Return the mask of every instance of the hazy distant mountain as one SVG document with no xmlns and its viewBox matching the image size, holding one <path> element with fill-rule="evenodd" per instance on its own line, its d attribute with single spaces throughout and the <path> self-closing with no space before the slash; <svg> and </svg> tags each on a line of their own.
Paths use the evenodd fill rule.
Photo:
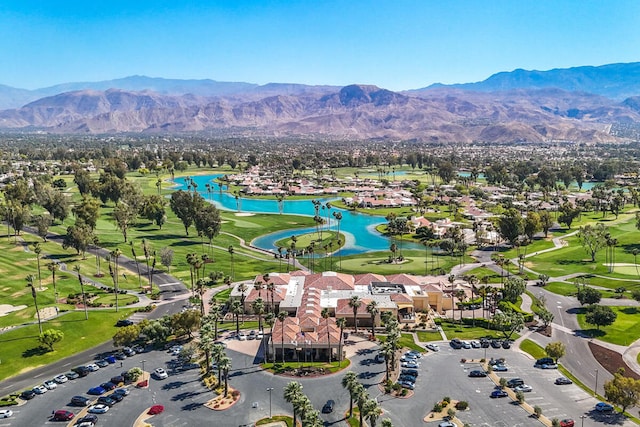
<svg viewBox="0 0 640 427">
<path fill-rule="evenodd" d="M 0 85 L 0 109 L 18 108 L 38 99 L 68 92 L 87 90 L 95 90 L 102 91 L 110 89 L 119 89 L 127 91 L 143 91 L 147 90 L 166 95 L 182 95 L 191 94 L 203 97 L 227 97 L 242 96 L 246 99 L 251 98 L 282 94 L 294 95 L 308 93 L 323 93 L 340 88 L 333 86 L 314 86 L 298 84 L 292 84 L 272 83 L 263 85 L 241 82 L 221 82 L 209 79 L 193 80 L 154 78 L 143 76 L 131 76 L 126 78 L 95 82 L 80 82 L 66 83 L 34 90 L 21 89 Z"/>
<path fill-rule="evenodd" d="M 40 129 L 52 132 L 71 133 L 162 132 L 232 131 L 238 135 L 291 136 L 302 135 L 321 135 L 332 138 L 353 139 L 383 138 L 394 139 L 411 139 L 434 142 L 461 142 L 484 141 L 501 142 L 565 140 L 598 142 L 622 140 L 610 132 L 612 123 L 640 123 L 637 100 L 631 99 L 622 103 L 600 96 L 581 92 L 573 93 L 556 89 L 522 90 L 487 93 L 442 88 L 416 93 L 411 96 L 368 85 L 352 85 L 337 89 L 287 86 L 284 94 L 262 97 L 252 93 L 243 98 L 239 95 L 215 98 L 191 95 L 166 95 L 151 91 L 138 92 L 113 89 L 104 91 L 88 90 L 69 92 L 37 100 L 20 108 L 0 112 L 0 129 Z M 268 90 L 276 93 L 284 89 L 272 84 Z"/>
<path fill-rule="evenodd" d="M 600 66 L 585 66 L 562 69 L 554 69 L 547 71 L 531 71 L 519 69 L 509 72 L 501 72 L 493 75 L 481 82 L 449 85 L 436 84 L 415 91 L 427 91 L 431 89 L 444 87 L 486 92 L 501 91 L 517 89 L 532 89 L 557 88 L 572 92 L 585 92 L 605 96 L 613 99 L 622 100 L 629 97 L 640 95 L 640 62 L 628 63 L 611 64 Z"/>
</svg>

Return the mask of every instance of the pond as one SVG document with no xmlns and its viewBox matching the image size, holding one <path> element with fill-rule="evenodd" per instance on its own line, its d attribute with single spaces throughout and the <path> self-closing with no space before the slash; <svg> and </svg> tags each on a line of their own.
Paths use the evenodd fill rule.
<svg viewBox="0 0 640 427">
<path fill-rule="evenodd" d="M 341 211 L 340 232 L 345 235 L 345 243 L 341 250 L 335 254 L 349 255 L 377 251 L 388 251 L 392 241 L 375 230 L 376 226 L 387 222 L 384 217 L 364 214 L 332 207 L 328 213 L 325 204 L 338 198 L 317 198 L 322 202 L 323 208 L 318 212 L 326 222 L 328 216 L 331 222 L 324 224 L 325 229 L 337 230 L 338 223 L 333 216 L 333 212 Z M 258 213 L 279 214 L 278 204 L 276 200 L 241 198 L 236 200 L 236 196 L 220 190 L 220 186 L 214 181 L 223 174 L 201 175 L 190 177 L 197 184 L 197 190 L 206 200 L 210 200 L 219 208 L 231 211 L 238 211 L 252 213 Z M 262 236 L 253 240 L 251 244 L 262 249 L 277 252 L 276 241 L 289 237 L 294 234 L 298 235 L 316 232 L 315 226 L 310 228 L 286 230 Z M 315 216 L 315 208 L 310 200 L 284 200 L 283 205 L 283 214 Z M 185 177 L 175 178 L 176 190 L 187 190 Z M 403 249 L 418 249 L 424 247 L 420 244 L 404 242 Z M 207 193 L 206 184 L 209 184 L 212 191 Z"/>
</svg>

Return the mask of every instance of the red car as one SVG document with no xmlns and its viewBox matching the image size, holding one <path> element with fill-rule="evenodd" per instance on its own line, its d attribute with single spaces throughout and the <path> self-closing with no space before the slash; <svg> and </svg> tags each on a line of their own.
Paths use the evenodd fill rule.
<svg viewBox="0 0 640 427">
<path fill-rule="evenodd" d="M 575 424 L 573 419 L 565 419 L 561 421 L 560 424 L 561 427 L 574 427 L 574 423 Z"/>
<path fill-rule="evenodd" d="M 155 405 L 151 407 L 147 413 L 150 415 L 156 415 L 162 413 L 164 410 L 164 406 L 162 405 Z"/>
<path fill-rule="evenodd" d="M 54 414 L 52 420 L 55 421 L 69 421 L 73 419 L 74 417 L 74 413 L 66 410 L 56 410 Z"/>
</svg>

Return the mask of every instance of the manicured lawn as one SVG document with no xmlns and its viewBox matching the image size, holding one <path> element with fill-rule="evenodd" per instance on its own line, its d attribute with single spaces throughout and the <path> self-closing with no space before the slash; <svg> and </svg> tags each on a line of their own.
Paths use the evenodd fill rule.
<svg viewBox="0 0 640 427">
<path fill-rule="evenodd" d="M 485 337 L 488 338 L 504 338 L 504 335 L 499 331 L 482 328 L 482 327 L 457 324 L 452 324 L 448 322 L 443 322 L 440 324 L 448 339 L 458 338 L 463 340 L 478 339 Z M 518 338 L 518 334 L 514 333 L 511 338 L 514 340 Z"/>
<path fill-rule="evenodd" d="M 214 299 L 220 304 L 224 304 L 229 298 L 232 289 L 230 288 L 219 292 L 218 293 L 214 295 Z"/>
<path fill-rule="evenodd" d="M 138 302 L 138 298 L 134 295 L 130 294 L 122 294 L 118 296 L 118 303 L 119 307 L 124 307 L 124 306 Z M 111 305 L 115 306 L 115 294 L 109 293 L 96 299 L 95 302 L 100 304 L 107 305 Z"/>
<path fill-rule="evenodd" d="M 577 290 L 575 285 L 569 283 L 559 282 L 550 282 L 543 288 L 546 290 L 553 293 L 560 295 L 566 296 L 570 296 L 575 295 Z"/>
<path fill-rule="evenodd" d="M 345 237 L 341 232 L 338 237 L 338 233 L 334 231 L 324 231 L 320 234 L 316 233 L 311 233 L 299 235 L 295 235 L 296 237 L 295 248 L 306 248 L 310 246 L 313 241 L 314 246 L 314 254 L 324 254 L 328 252 L 335 252 L 343 246 L 345 241 Z M 290 248 L 293 241 L 290 237 L 278 241 L 274 244 L 285 249 Z M 336 244 L 339 238 L 342 243 L 341 245 Z M 328 250 L 323 249 L 326 245 Z M 320 240 L 320 236 L 322 236 L 322 240 Z"/>
<path fill-rule="evenodd" d="M 541 346 L 529 339 L 524 339 L 520 345 L 520 349 L 525 352 L 529 354 L 536 359 L 538 359 L 546 356 L 545 350 Z"/>
<path fill-rule="evenodd" d="M 336 255 L 329 260 L 331 265 L 328 269 L 354 274 L 365 272 L 363 271 L 384 275 L 402 273 L 421 275 L 428 274 L 439 274 L 438 270 L 442 269 L 446 272 L 450 270 L 453 266 L 459 264 L 459 258 L 452 258 L 448 256 L 436 255 L 437 263 L 433 262 L 431 255 L 427 257 L 428 264 L 425 263 L 425 253 L 421 250 L 403 250 L 404 262 L 398 263 L 389 263 L 388 259 L 391 253 L 387 251 L 383 252 L 374 252 L 342 257 L 341 261 Z M 465 262 L 471 263 L 474 260 L 467 256 Z M 320 261 L 317 261 L 315 266 L 319 266 Z"/>
<path fill-rule="evenodd" d="M 412 334 L 408 333 L 401 333 L 401 335 L 398 344 L 399 348 L 405 348 L 412 349 L 418 351 L 423 352 L 426 350 L 418 344 L 416 344 Z M 386 342 L 386 336 L 382 335 L 376 335 L 376 338 L 380 340 L 380 342 Z"/>
<path fill-rule="evenodd" d="M 255 425 L 264 425 L 276 422 L 281 421 L 286 423 L 287 427 L 293 427 L 293 418 L 289 416 L 274 416 L 270 418 L 265 418 L 258 421 L 257 421 Z"/>
<path fill-rule="evenodd" d="M 334 373 L 349 367 L 351 362 L 347 359 L 340 361 L 332 361 L 330 364 L 326 362 L 313 362 L 309 361 L 291 362 L 284 362 L 286 363 L 276 362 L 275 364 L 270 362 L 261 364 L 262 368 L 274 372 L 274 365 L 279 372 L 307 367 L 322 368 L 329 371 L 330 373 Z"/>
<path fill-rule="evenodd" d="M 102 343 L 112 337 L 117 329 L 115 325 L 116 321 L 127 317 L 134 309 L 122 309 L 117 313 L 112 309 L 89 312 L 89 321 L 84 320 L 84 312 L 71 312 L 52 320 L 43 323 L 43 330 L 50 329 L 58 329 L 64 333 L 63 341 L 55 345 L 55 352 L 43 352 L 37 340 L 38 333 L 38 324 L 31 325 L 8 331 L 0 335 L 0 348 L 2 348 L 2 356 L 0 366 L 0 380 L 7 378 L 38 366 L 46 365 Z M 34 380 L 34 384 L 39 381 Z"/>
<path fill-rule="evenodd" d="M 478 267 L 473 269 L 466 272 L 465 274 L 470 275 L 475 275 L 480 281 L 480 283 L 487 283 L 492 284 L 501 283 L 501 279 L 503 282 L 505 278 L 501 278 L 500 274 L 486 267 Z"/>
<path fill-rule="evenodd" d="M 617 315 L 616 321 L 611 326 L 603 327 L 598 330 L 592 325 L 588 324 L 585 320 L 585 313 L 581 312 L 577 314 L 578 321 L 583 333 L 585 333 L 600 340 L 615 344 L 627 346 L 629 345 L 640 337 L 640 309 L 635 307 L 615 306 L 610 306 Z"/>
<path fill-rule="evenodd" d="M 416 334 L 420 342 L 440 341 L 442 340 L 442 336 L 439 332 L 423 331 L 417 331 Z"/>
</svg>

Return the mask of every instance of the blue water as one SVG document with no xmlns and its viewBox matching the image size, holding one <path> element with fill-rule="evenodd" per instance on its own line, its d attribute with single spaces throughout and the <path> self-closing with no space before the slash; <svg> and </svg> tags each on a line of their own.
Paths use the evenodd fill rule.
<svg viewBox="0 0 640 427">
<path fill-rule="evenodd" d="M 333 218 L 332 213 L 337 211 L 341 212 L 343 217 L 340 223 L 340 232 L 345 235 L 345 244 L 337 254 L 348 255 L 376 251 L 388 251 L 391 244 L 390 239 L 381 235 L 375 230 L 376 226 L 387 222 L 384 217 L 368 215 L 332 207 L 330 211 L 330 226 L 333 231 L 337 231 L 337 221 Z M 220 192 L 220 187 L 214 180 L 223 175 L 202 175 L 190 177 L 197 185 L 197 190 L 206 200 L 210 200 L 219 208 L 232 211 L 238 211 L 238 206 L 235 196 L 224 191 Z M 286 230 L 262 236 L 253 240 L 251 244 L 257 247 L 271 251 L 277 252 L 276 241 L 295 235 L 317 232 L 315 226 L 310 228 Z M 274 200 L 238 198 L 240 212 L 279 214 L 278 202 Z M 289 214 L 315 216 L 315 208 L 310 200 L 285 200 L 283 204 L 283 214 Z M 176 190 L 186 190 L 185 178 L 175 178 Z M 423 247 L 415 243 L 403 242 L 403 249 L 418 249 Z M 327 217 L 327 209 L 320 209 L 319 214 L 326 221 Z M 318 198 L 324 204 L 337 198 Z M 207 193 L 206 186 L 207 182 L 211 187 L 213 192 Z M 326 222 L 322 227 L 328 228 Z"/>
</svg>

